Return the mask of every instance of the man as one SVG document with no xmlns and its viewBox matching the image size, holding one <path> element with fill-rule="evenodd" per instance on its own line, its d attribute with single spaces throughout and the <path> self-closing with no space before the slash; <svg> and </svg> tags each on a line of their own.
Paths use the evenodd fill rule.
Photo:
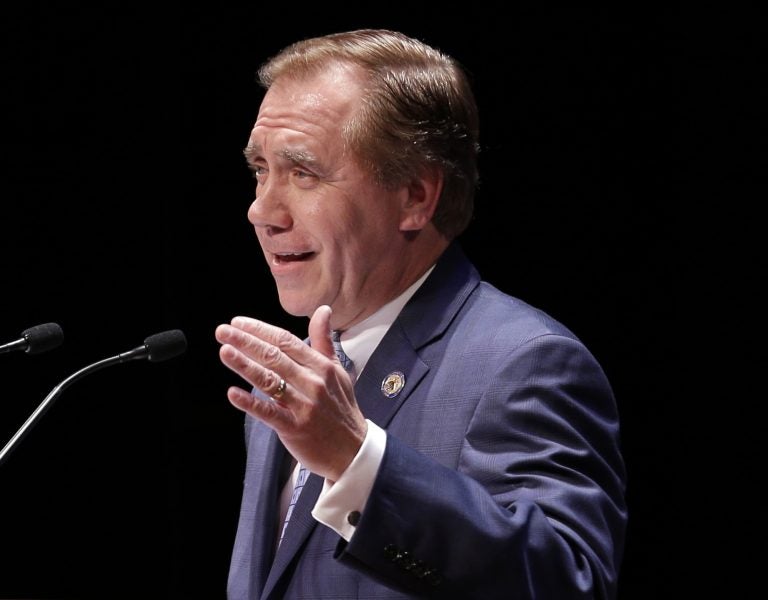
<svg viewBox="0 0 768 600">
<path fill-rule="evenodd" d="M 275 280 L 281 304 L 289 314 L 310 316 L 308 341 L 256 319 L 239 316 L 216 330 L 222 362 L 246 381 L 250 389 L 229 388 L 228 400 L 246 413 L 247 463 L 243 498 L 228 587 L 229 598 L 614 598 L 625 529 L 624 469 L 618 446 L 618 415 L 610 387 L 598 363 L 572 333 L 545 314 L 483 282 L 455 242 L 470 220 L 476 179 L 477 113 L 465 75 L 454 61 L 422 43 L 395 32 L 364 30 L 316 38 L 290 46 L 264 66 L 259 74 L 267 91 L 244 153 L 256 179 L 256 194 L 248 215 Z M 345 355 L 337 355 L 332 338 L 339 333 Z"/>
</svg>

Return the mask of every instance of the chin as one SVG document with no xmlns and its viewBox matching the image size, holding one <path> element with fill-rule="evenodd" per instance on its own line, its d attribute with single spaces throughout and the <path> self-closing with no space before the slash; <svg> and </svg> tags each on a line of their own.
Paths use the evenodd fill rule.
<svg viewBox="0 0 768 600">
<path fill-rule="evenodd" d="M 310 317 L 319 304 L 315 303 L 307 303 L 306 298 L 298 298 L 293 294 L 279 294 L 279 301 L 284 311 L 289 314 L 296 317 Z"/>
</svg>

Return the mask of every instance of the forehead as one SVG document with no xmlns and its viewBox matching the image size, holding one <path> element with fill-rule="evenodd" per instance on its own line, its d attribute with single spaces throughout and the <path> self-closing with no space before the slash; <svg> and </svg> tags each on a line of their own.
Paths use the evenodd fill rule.
<svg viewBox="0 0 768 600">
<path fill-rule="evenodd" d="M 298 78 L 284 76 L 277 79 L 268 90 L 261 105 L 254 127 L 252 138 L 260 132 L 281 131 L 314 137 L 341 136 L 341 131 L 360 105 L 363 90 L 362 75 L 358 69 L 344 65 L 334 65 L 318 73 Z"/>
</svg>

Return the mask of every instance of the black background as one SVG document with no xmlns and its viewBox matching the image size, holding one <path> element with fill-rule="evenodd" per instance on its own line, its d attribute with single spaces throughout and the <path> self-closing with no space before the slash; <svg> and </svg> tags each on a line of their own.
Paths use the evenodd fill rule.
<svg viewBox="0 0 768 600">
<path fill-rule="evenodd" d="M 720 43 L 727 27 L 717 14 L 704 31 L 682 9 L 603 11 L 581 8 L 538 10 L 513 2 L 504 15 L 490 8 L 370 9 L 356 16 L 323 7 L 194 8 L 178 6 L 162 14 L 124 2 L 81 9 L 72 5 L 38 3 L 0 18 L 2 77 L 0 191 L 1 294 L 0 343 L 14 340 L 24 328 L 50 320 L 62 324 L 65 345 L 45 355 L 6 354 L 1 357 L 0 441 L 4 444 L 57 383 L 85 365 L 139 345 L 146 336 L 170 328 L 183 328 L 190 344 L 186 355 L 163 364 L 134 362 L 90 375 L 69 388 L 0 467 L 0 598 L 96 598 L 119 597 L 223 598 L 238 510 L 243 469 L 242 415 L 226 401 L 225 389 L 237 380 L 218 363 L 214 327 L 238 314 L 257 316 L 305 335 L 305 321 L 284 316 L 246 214 L 253 186 L 241 154 L 262 95 L 253 75 L 263 60 L 298 38 L 360 27 L 396 28 L 454 55 L 471 72 L 481 113 L 481 183 L 474 222 L 461 241 L 487 280 L 547 311 L 577 332 L 604 365 L 618 398 L 629 483 L 630 522 L 620 588 L 622 598 L 674 597 L 700 583 L 702 562 L 685 568 L 680 557 L 696 554 L 702 529 L 713 530 L 694 519 L 687 470 L 692 456 L 685 368 L 676 359 L 683 288 L 694 272 L 687 237 L 689 210 L 715 182 L 700 184 L 704 160 L 736 126 L 728 115 L 740 90 L 757 85 L 750 69 L 752 38 L 742 35 L 733 46 Z M 708 572 L 705 588 L 716 592 L 728 586 L 726 572 Z M 750 174 L 753 164 L 746 162 L 735 179 Z"/>
</svg>

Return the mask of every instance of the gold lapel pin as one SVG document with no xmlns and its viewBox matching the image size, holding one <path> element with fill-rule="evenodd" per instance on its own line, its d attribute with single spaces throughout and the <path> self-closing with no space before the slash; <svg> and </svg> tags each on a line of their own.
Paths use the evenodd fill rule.
<svg viewBox="0 0 768 600">
<path fill-rule="evenodd" d="M 383 380 L 381 386 L 381 390 L 384 396 L 388 398 L 392 398 L 398 395 L 404 387 L 405 381 L 405 377 L 403 373 L 398 371 L 395 371 L 386 376 Z"/>
</svg>

